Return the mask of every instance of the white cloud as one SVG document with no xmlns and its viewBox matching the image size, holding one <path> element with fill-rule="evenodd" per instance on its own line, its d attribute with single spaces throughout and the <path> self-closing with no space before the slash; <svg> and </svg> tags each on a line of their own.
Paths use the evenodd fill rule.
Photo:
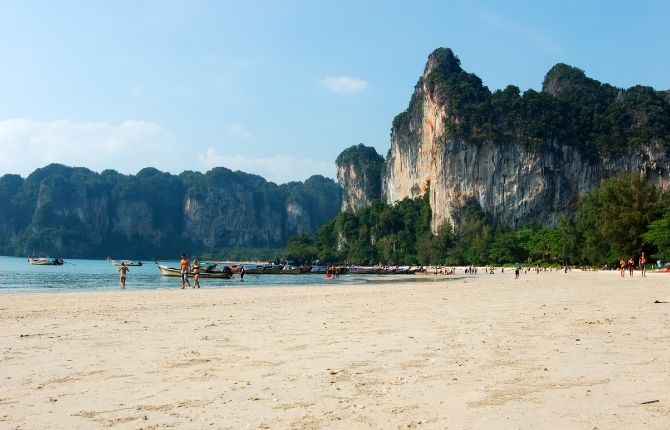
<svg viewBox="0 0 670 430">
<path fill-rule="evenodd" d="M 37 168 L 53 163 L 86 167 L 98 172 L 110 168 L 125 173 L 135 173 L 143 167 L 152 166 L 166 171 L 180 172 L 190 167 L 184 163 L 186 149 L 181 147 L 172 136 L 154 122 L 131 120 L 116 124 L 105 122 L 77 122 L 69 120 L 47 121 L 40 121 L 18 118 L 0 121 L 0 174 L 9 173 L 17 173 L 26 176 Z M 191 165 L 195 165 L 197 160 L 193 160 Z"/>
<path fill-rule="evenodd" d="M 0 176 L 7 173 L 17 173 L 25 177 L 36 169 L 52 163 L 60 163 L 70 166 L 85 167 L 98 172 L 108 169 L 113 169 L 125 174 L 136 174 L 141 168 L 150 167 L 177 174 L 185 170 L 197 170 L 204 171 L 220 166 L 260 175 L 271 182 L 282 183 L 293 181 L 302 181 L 317 173 L 334 179 L 336 175 L 334 163 L 287 155 L 251 158 L 240 155 L 219 154 L 212 146 L 203 151 L 179 142 L 157 123 L 138 120 L 130 120 L 119 123 L 99 122 L 77 122 L 69 120 L 40 121 L 18 118 L 0 121 Z M 250 133 L 241 127 L 230 127 L 242 137 L 251 137 Z"/>
<path fill-rule="evenodd" d="M 234 136 L 243 139 L 247 140 L 252 138 L 252 134 L 241 125 L 242 124 L 236 123 L 232 123 L 229 127 L 229 132 Z"/>
<path fill-rule="evenodd" d="M 343 76 L 331 77 L 326 77 L 320 80 L 320 83 L 327 89 L 332 92 L 339 93 L 351 93 L 365 91 L 368 87 L 368 82 L 360 78 L 342 75 Z"/>
<path fill-rule="evenodd" d="M 200 168 L 205 171 L 215 167 L 224 167 L 234 170 L 238 170 L 259 175 L 270 181 L 280 184 L 292 181 L 303 181 L 312 175 L 320 174 L 334 179 L 336 175 L 334 162 L 328 162 L 296 157 L 292 155 L 251 158 L 240 155 L 232 155 L 220 154 L 213 147 L 209 147 L 206 151 L 199 156 Z"/>
</svg>

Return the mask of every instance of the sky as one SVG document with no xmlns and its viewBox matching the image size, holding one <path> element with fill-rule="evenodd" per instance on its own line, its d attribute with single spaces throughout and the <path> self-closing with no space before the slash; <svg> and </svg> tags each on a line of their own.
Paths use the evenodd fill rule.
<svg viewBox="0 0 670 430">
<path fill-rule="evenodd" d="M 220 166 L 260 175 L 277 183 L 304 180 L 315 173 L 335 178 L 337 154 L 361 142 L 385 156 L 390 146 L 390 129 L 394 116 L 405 110 L 429 54 L 438 47 L 450 47 L 460 59 L 463 69 L 478 75 L 492 91 L 513 84 L 523 89 L 539 90 L 546 71 L 560 61 L 583 69 L 589 77 L 624 88 L 639 84 L 670 90 L 670 1 L 493 1 L 251 0 L 175 1 L 167 0 L 67 1 L 0 0 L 0 174 L 15 173 L 26 176 L 35 169 L 54 162 L 101 171 L 109 168 L 129 175 L 149 166 L 177 174 L 185 170 L 205 171 Z"/>
</svg>

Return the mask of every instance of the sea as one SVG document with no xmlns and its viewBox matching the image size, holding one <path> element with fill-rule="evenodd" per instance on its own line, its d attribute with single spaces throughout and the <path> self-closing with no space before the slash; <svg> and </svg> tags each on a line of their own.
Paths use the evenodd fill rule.
<svg viewBox="0 0 670 430">
<path fill-rule="evenodd" d="M 0 256 L 0 293 L 74 291 L 98 291 L 119 289 L 119 279 L 118 268 L 106 260 L 66 259 L 62 266 L 46 266 L 30 265 L 26 258 Z M 201 288 L 247 288 L 313 285 L 346 285 L 385 281 L 408 281 L 415 277 L 414 275 L 342 275 L 337 278 L 328 279 L 322 274 L 280 275 L 253 275 L 247 274 L 242 282 L 237 274 L 232 279 L 200 279 Z M 142 266 L 132 266 L 127 276 L 126 289 L 181 289 L 181 280 L 177 277 L 162 277 L 154 262 L 144 261 Z M 160 263 L 178 268 L 178 261 L 160 261 Z M 190 279 L 192 285 L 194 280 Z"/>
</svg>

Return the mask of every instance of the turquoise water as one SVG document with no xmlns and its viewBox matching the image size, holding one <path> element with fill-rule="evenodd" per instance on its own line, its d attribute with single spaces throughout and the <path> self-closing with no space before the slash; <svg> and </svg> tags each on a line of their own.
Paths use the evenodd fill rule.
<svg viewBox="0 0 670 430">
<path fill-rule="evenodd" d="M 34 266 L 29 264 L 26 258 L 0 257 L 0 293 L 40 291 L 81 291 L 110 290 L 119 288 L 117 267 L 104 260 L 66 259 L 63 266 Z M 412 275 L 386 275 L 382 276 L 366 275 L 343 275 L 336 279 L 327 279 L 321 274 L 287 275 L 264 275 L 256 276 L 247 274 L 242 283 L 237 275 L 230 279 L 200 279 L 201 288 L 238 288 L 324 284 L 322 285 L 354 284 L 384 280 L 411 280 Z M 145 261 L 142 267 L 130 267 L 126 284 L 127 289 L 181 288 L 180 278 L 164 277 L 160 275 L 158 269 L 153 263 Z M 178 264 L 174 262 L 160 262 L 176 268 Z"/>
</svg>

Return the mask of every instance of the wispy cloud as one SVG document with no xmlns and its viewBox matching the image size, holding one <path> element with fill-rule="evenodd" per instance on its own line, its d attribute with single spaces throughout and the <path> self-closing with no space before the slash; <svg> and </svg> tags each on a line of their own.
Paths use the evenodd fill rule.
<svg viewBox="0 0 670 430">
<path fill-rule="evenodd" d="M 25 176 L 35 169 L 51 163 L 60 163 L 73 166 L 82 166 L 97 171 L 113 168 L 123 173 L 134 173 L 144 167 L 153 166 L 163 170 L 180 171 L 185 169 L 182 149 L 171 135 L 154 122 L 138 120 L 130 120 L 115 124 L 107 122 L 77 122 L 69 120 L 47 121 L 39 121 L 21 118 L 0 121 L 0 174 L 9 173 L 17 173 Z"/>
<path fill-rule="evenodd" d="M 229 128 L 229 132 L 234 136 L 243 139 L 251 139 L 253 135 L 240 124 L 235 122 L 235 123 L 230 124 Z"/>
<path fill-rule="evenodd" d="M 364 91 L 369 87 L 368 82 L 360 78 L 343 75 L 339 76 L 333 77 L 326 77 L 320 80 L 321 85 L 331 92 L 340 93 L 352 93 Z"/>
<path fill-rule="evenodd" d="M 319 174 L 335 179 L 335 166 L 333 162 L 320 161 L 309 158 L 299 158 L 291 155 L 254 158 L 237 155 L 220 154 L 215 148 L 210 147 L 199 156 L 200 168 L 205 171 L 215 167 L 224 167 L 234 170 L 238 170 L 259 175 L 270 181 L 277 183 L 284 183 L 292 181 L 303 181 L 312 175 Z"/>
<path fill-rule="evenodd" d="M 100 172 L 106 169 L 113 169 L 126 174 L 133 174 L 145 167 L 153 167 L 176 174 L 186 170 L 199 170 L 204 171 L 221 166 L 259 175 L 270 181 L 281 183 L 292 181 L 303 181 L 316 173 L 335 179 L 335 163 L 287 155 L 253 158 L 240 155 L 221 154 L 212 146 L 203 151 L 194 153 L 190 147 L 181 143 L 157 123 L 139 120 L 130 120 L 119 123 L 99 122 L 78 122 L 70 120 L 44 121 L 19 118 L 0 121 L 0 176 L 7 173 L 17 173 L 25 177 L 36 169 L 52 163 L 59 163 L 71 166 L 85 167 Z M 231 128 L 231 133 L 238 133 L 243 137 L 252 135 L 239 125 Z"/>
</svg>

